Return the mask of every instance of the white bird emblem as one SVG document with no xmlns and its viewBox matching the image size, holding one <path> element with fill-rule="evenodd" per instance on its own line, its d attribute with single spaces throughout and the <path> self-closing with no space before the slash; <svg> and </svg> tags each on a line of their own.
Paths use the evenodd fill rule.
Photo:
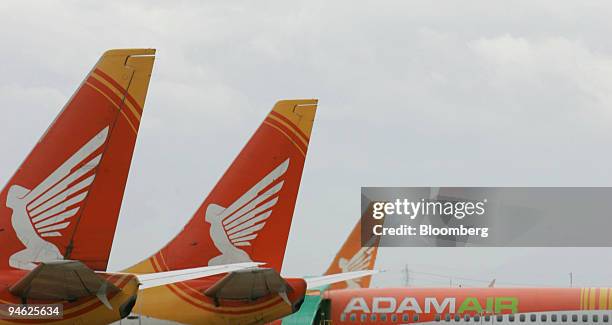
<svg viewBox="0 0 612 325">
<path fill-rule="evenodd" d="M 289 164 L 288 158 L 272 171 L 227 208 L 222 207 L 216 204 L 211 204 L 206 208 L 205 219 L 210 225 L 210 235 L 215 245 L 221 254 L 209 260 L 208 265 L 218 265 L 252 261 L 249 255 L 239 247 L 251 245 L 250 241 L 256 238 L 259 231 L 264 228 L 266 221 L 272 213 L 272 209 L 279 199 L 279 193 L 285 181 L 279 178 L 287 171 Z"/>
<path fill-rule="evenodd" d="M 343 273 L 350 272 L 367 270 L 371 269 L 370 265 L 372 260 L 372 254 L 375 248 L 376 247 L 361 247 L 358 252 L 349 259 L 343 258 L 341 257 L 338 261 L 338 265 Z M 348 289 L 362 288 L 361 283 L 363 278 L 359 278 L 355 279 L 345 280 Z"/>
<path fill-rule="evenodd" d="M 67 228 L 72 223 L 70 218 L 77 214 L 81 207 L 95 178 L 95 167 L 99 164 L 102 154 L 97 155 L 86 161 L 89 156 L 104 144 L 108 135 L 109 127 L 107 126 L 82 147 L 44 180 L 32 190 L 16 185 L 10 187 L 7 195 L 6 206 L 12 210 L 11 223 L 18 238 L 26 248 L 9 257 L 9 265 L 14 268 L 30 270 L 38 265 L 34 263 L 46 262 L 63 259 L 64 257 L 57 246 L 42 238 L 63 236 L 60 230 Z"/>
</svg>

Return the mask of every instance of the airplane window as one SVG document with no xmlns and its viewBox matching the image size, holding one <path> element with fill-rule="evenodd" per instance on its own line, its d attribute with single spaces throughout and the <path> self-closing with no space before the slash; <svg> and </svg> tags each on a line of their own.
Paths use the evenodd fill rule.
<svg viewBox="0 0 612 325">
<path fill-rule="evenodd" d="M 416 322 L 419 320 L 419 316 L 420 315 L 416 314 L 413 316 L 413 321 Z"/>
<path fill-rule="evenodd" d="M 577 322 L 578 320 L 578 316 L 574 314 L 573 316 L 572 314 L 572 322 Z"/>
<path fill-rule="evenodd" d="M 526 320 L 526 315 L 522 314 L 520 315 L 519 316 L 519 321 L 521 322 L 525 322 Z"/>
<path fill-rule="evenodd" d="M 350 316 L 350 320 L 353 322 L 357 321 L 356 320 L 356 315 L 355 314 L 351 314 Z"/>
<path fill-rule="evenodd" d="M 454 321 L 456 322 L 460 321 L 460 316 L 459 315 L 455 315 L 454 317 Z"/>
<path fill-rule="evenodd" d="M 446 314 L 445 317 L 445 321 L 447 321 L 447 322 L 451 320 L 451 318 L 450 314 Z"/>
<path fill-rule="evenodd" d="M 435 321 L 440 321 L 441 319 L 441 318 L 440 314 L 436 314 L 435 317 Z"/>
<path fill-rule="evenodd" d="M 501 315 L 497 315 L 496 320 L 498 321 L 496 322 L 501 322 L 503 320 L 503 316 Z"/>
<path fill-rule="evenodd" d="M 567 322 L 568 318 L 567 315 L 562 315 L 561 317 L 561 321 L 563 322 Z"/>
<path fill-rule="evenodd" d="M 403 314 L 402 319 L 404 322 L 408 322 L 409 318 L 409 315 L 407 314 Z"/>
<path fill-rule="evenodd" d="M 547 316 L 546 314 L 542 314 L 540 318 L 540 319 L 542 322 L 546 322 L 547 320 Z"/>
<path fill-rule="evenodd" d="M 531 314 L 530 316 L 530 320 L 531 322 L 535 322 L 536 321 L 536 317 L 537 317 L 535 314 Z"/>
<path fill-rule="evenodd" d="M 380 316 L 380 320 L 384 322 L 388 321 L 387 320 L 387 316 L 388 315 L 384 314 Z"/>
<path fill-rule="evenodd" d="M 340 317 L 341 321 L 346 321 L 346 314 L 342 313 Z"/>
<path fill-rule="evenodd" d="M 602 318 L 603 322 L 609 322 L 609 315 L 603 315 L 603 320 Z"/>
<path fill-rule="evenodd" d="M 491 318 L 491 316 L 489 315 L 485 315 L 484 320 L 487 322 L 489 322 Z"/>
<path fill-rule="evenodd" d="M 397 314 L 392 314 L 391 316 L 391 320 L 392 322 L 396 322 L 398 319 L 398 318 Z"/>
<path fill-rule="evenodd" d="M 376 321 L 377 319 L 377 314 L 371 314 L 371 318 L 370 316 L 371 321 Z"/>
<path fill-rule="evenodd" d="M 584 322 L 588 322 L 588 315 L 582 315 L 582 321 Z"/>
<path fill-rule="evenodd" d="M 552 322 L 556 322 L 557 320 L 557 316 L 558 315 L 555 314 L 551 315 L 551 320 Z"/>
<path fill-rule="evenodd" d="M 514 322 L 515 320 L 515 315 L 513 314 L 512 314 L 508 315 L 508 317 L 509 321 Z"/>
<path fill-rule="evenodd" d="M 360 318 L 361 322 L 365 322 L 367 320 L 367 316 L 366 314 L 362 314 Z"/>
<path fill-rule="evenodd" d="M 480 322 L 480 317 L 481 319 L 480 315 L 475 315 L 474 317 L 474 321 L 478 322 L 479 320 Z"/>
<path fill-rule="evenodd" d="M 466 315 L 468 314 L 464 315 L 464 319 L 465 321 L 469 321 L 470 319 L 470 315 Z"/>
<path fill-rule="evenodd" d="M 592 315 L 592 321 L 594 322 L 598 322 L 598 315 Z"/>
</svg>

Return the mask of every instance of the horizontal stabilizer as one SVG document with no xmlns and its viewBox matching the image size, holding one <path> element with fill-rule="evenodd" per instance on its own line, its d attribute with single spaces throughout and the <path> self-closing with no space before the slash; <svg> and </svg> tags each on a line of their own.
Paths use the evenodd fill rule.
<svg viewBox="0 0 612 325">
<path fill-rule="evenodd" d="M 307 288 L 309 290 L 339 282 L 360 278 L 365 276 L 369 276 L 380 272 L 377 270 L 363 270 L 365 271 L 360 271 L 341 273 L 333 274 L 329 275 L 306 278 Z"/>
<path fill-rule="evenodd" d="M 249 268 L 257 267 L 265 264 L 266 263 L 247 262 L 241 263 L 220 265 L 186 269 L 163 272 L 143 274 L 134 274 L 138 279 L 141 284 L 140 287 L 141 290 L 154 287 L 185 281 L 221 274 Z"/>
</svg>

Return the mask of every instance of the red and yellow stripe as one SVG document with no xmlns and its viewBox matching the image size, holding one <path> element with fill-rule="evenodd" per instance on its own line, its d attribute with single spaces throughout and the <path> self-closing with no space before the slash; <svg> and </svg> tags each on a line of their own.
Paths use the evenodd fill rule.
<svg viewBox="0 0 612 325">
<path fill-rule="evenodd" d="M 121 114 L 127 121 L 134 133 L 137 133 L 142 113 L 142 109 L 125 88 L 123 88 L 109 76 L 100 70 L 96 68 L 87 79 L 85 84 L 104 96 Z"/>
</svg>

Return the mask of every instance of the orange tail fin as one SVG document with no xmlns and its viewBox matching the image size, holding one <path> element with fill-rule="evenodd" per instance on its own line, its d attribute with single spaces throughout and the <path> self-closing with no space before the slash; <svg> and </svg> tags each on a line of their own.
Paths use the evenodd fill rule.
<svg viewBox="0 0 612 325">
<path fill-rule="evenodd" d="M 146 95 L 153 64 L 155 50 L 150 49 L 107 50 L 27 157 L 0 194 L 0 268 L 32 269 L 36 263 L 59 259 L 78 259 L 97 271 L 106 269 Z"/>
<path fill-rule="evenodd" d="M 148 259 L 130 268 L 129 272 L 149 272 L 188 268 L 206 265 L 224 264 L 250 261 L 267 262 L 266 266 L 280 271 L 284 255 L 317 105 L 317 99 L 279 101 L 239 154 L 185 227 L 174 239 L 161 250 Z"/>
<path fill-rule="evenodd" d="M 374 269 L 380 237 L 376 236 L 371 237 L 368 245 L 362 247 L 361 240 L 361 221 L 358 221 L 356 225 L 343 245 L 328 268 L 325 274 L 326 275 L 344 272 L 348 272 L 364 270 L 370 270 Z M 371 280 L 371 276 L 361 278 L 332 284 L 329 289 L 339 289 L 368 288 Z M 372 204 L 370 204 L 364 213 L 366 215 L 372 215 Z M 382 224 L 382 220 L 376 222 Z M 366 220 L 372 220 L 371 218 Z"/>
</svg>

